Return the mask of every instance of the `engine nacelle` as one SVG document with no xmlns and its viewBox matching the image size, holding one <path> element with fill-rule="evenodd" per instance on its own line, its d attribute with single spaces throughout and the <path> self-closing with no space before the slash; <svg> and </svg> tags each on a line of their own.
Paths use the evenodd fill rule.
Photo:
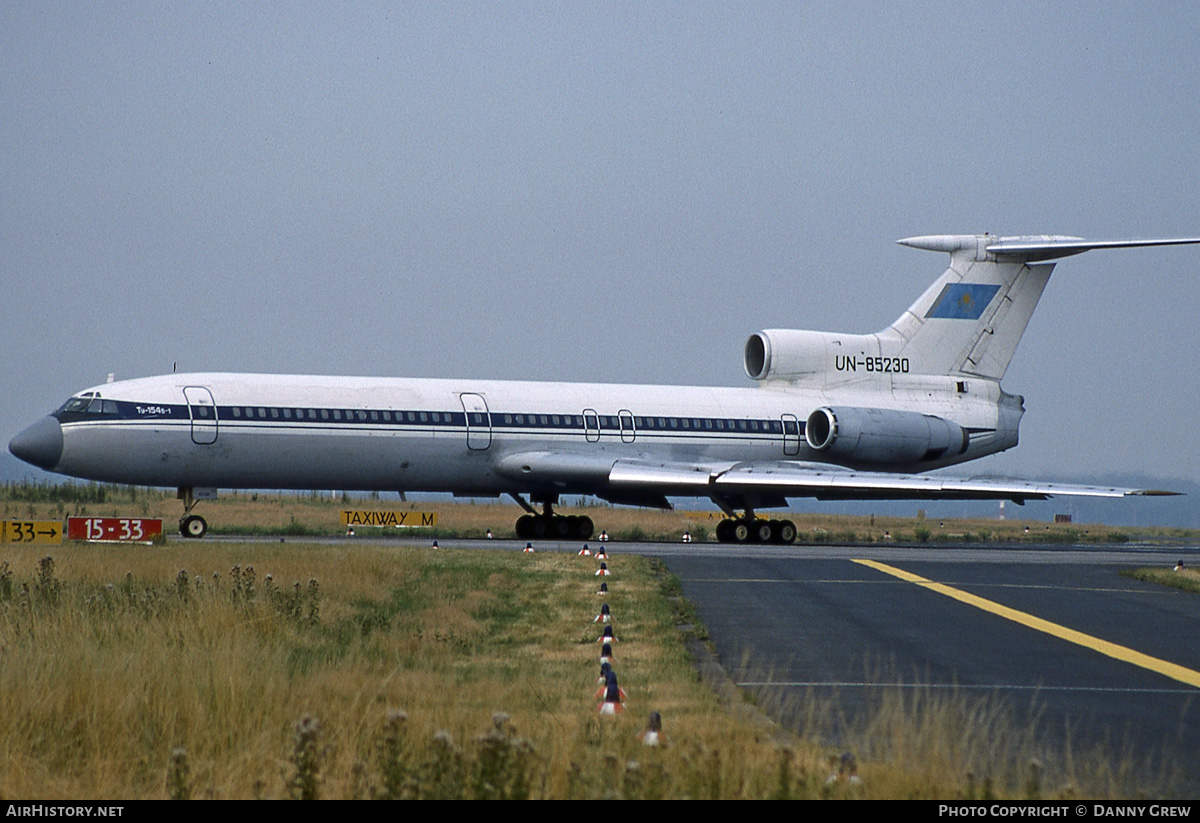
<svg viewBox="0 0 1200 823">
<path fill-rule="evenodd" d="M 964 453 L 968 447 L 969 435 L 963 428 L 952 422 L 939 417 L 913 412 L 861 407 L 823 407 L 812 412 L 807 419 L 805 434 L 808 445 L 814 450 L 852 462 L 883 464 L 910 464 L 935 460 Z"/>
<path fill-rule="evenodd" d="M 750 336 L 744 348 L 744 368 L 747 375 L 756 380 L 800 380 L 816 374 L 841 371 L 856 372 L 860 363 L 863 371 L 881 355 L 881 342 L 877 334 L 864 335 L 785 329 L 771 329 L 758 332 Z M 878 370 L 884 371 L 882 363 Z"/>
</svg>

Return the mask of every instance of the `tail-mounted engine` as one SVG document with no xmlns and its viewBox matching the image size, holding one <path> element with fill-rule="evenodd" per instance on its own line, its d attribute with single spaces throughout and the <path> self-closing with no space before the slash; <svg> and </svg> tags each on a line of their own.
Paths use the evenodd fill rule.
<svg viewBox="0 0 1200 823">
<path fill-rule="evenodd" d="M 969 435 L 963 428 L 954 423 L 939 417 L 913 412 L 861 407 L 824 407 L 813 411 L 807 419 L 805 435 L 808 444 L 812 449 L 849 462 L 883 464 L 907 464 L 931 461 L 964 453 L 968 447 Z"/>
<path fill-rule="evenodd" d="M 907 359 L 882 357 L 880 334 L 861 335 L 786 329 L 771 329 L 754 333 L 748 339 L 744 349 L 744 370 L 750 378 L 761 381 L 777 379 L 791 381 L 803 380 L 819 374 L 845 372 L 905 372 L 909 371 Z"/>
</svg>

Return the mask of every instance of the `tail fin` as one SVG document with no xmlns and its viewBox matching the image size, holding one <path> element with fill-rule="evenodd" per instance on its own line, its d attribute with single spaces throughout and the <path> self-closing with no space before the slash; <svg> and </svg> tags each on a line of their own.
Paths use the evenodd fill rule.
<svg viewBox="0 0 1200 823">
<path fill-rule="evenodd" d="M 1200 243 L 1200 238 L 1090 241 L 1078 238 L 1054 236 L 996 237 L 987 234 L 921 236 L 897 241 L 911 247 L 951 254 L 950 267 L 888 329 L 869 335 L 782 329 L 766 330 L 750 336 L 743 351 L 746 375 L 758 381 L 840 381 L 861 379 L 861 372 L 975 376 L 998 381 L 1003 377 L 1058 259 L 1094 249 Z"/>
<path fill-rule="evenodd" d="M 879 336 L 886 349 L 899 345 L 899 353 L 912 364 L 914 372 L 930 374 L 965 374 L 996 380 L 1002 379 L 1058 259 L 1093 249 L 1200 243 L 1200 238 L 1092 241 L 1062 236 L 998 237 L 986 235 L 944 235 L 913 237 L 897 241 L 902 245 L 951 254 L 950 266 L 901 317 Z"/>
</svg>

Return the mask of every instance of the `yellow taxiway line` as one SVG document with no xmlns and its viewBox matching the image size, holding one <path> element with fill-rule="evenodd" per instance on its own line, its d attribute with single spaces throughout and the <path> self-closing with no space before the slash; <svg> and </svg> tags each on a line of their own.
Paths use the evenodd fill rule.
<svg viewBox="0 0 1200 823">
<path fill-rule="evenodd" d="M 1158 673 L 1194 687 L 1200 688 L 1200 672 L 1183 666 L 1156 658 L 1126 647 L 1060 625 L 944 584 L 932 581 L 920 576 L 880 562 L 866 559 L 855 559 L 854 562 L 939 593 L 959 601 L 1044 633 L 1093 650 L 1105 655 Z"/>
</svg>

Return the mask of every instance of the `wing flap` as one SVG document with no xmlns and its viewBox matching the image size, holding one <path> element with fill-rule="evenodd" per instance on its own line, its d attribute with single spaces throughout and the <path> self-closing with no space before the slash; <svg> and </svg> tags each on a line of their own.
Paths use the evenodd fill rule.
<svg viewBox="0 0 1200 823">
<path fill-rule="evenodd" d="M 619 460 L 613 466 L 609 476 L 609 483 L 615 486 L 640 487 L 666 487 L 674 489 L 694 489 L 696 494 L 707 495 L 711 484 L 723 469 L 731 465 L 717 466 L 697 464 L 625 460 Z"/>
</svg>

